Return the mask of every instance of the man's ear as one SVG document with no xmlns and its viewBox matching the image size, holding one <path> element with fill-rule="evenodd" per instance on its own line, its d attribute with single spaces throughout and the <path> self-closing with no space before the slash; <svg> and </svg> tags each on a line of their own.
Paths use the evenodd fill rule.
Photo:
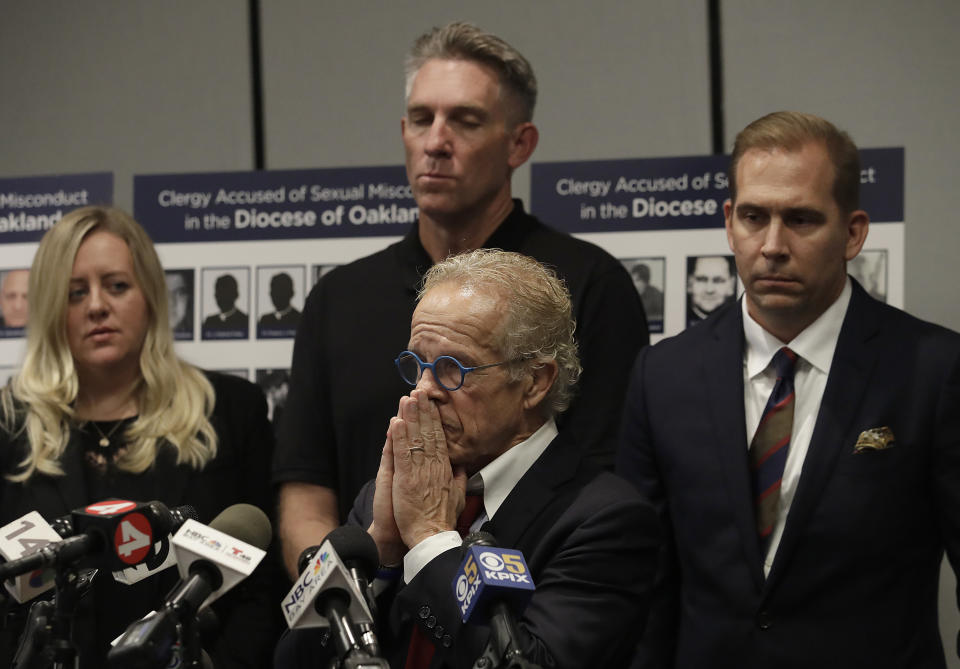
<svg viewBox="0 0 960 669">
<path fill-rule="evenodd" d="M 511 170 L 518 168 L 528 160 L 534 151 L 539 141 L 539 131 L 533 123 L 529 122 L 525 122 L 517 125 L 510 133 L 510 150 L 508 158 L 508 164 Z"/>
<path fill-rule="evenodd" d="M 536 361 L 529 369 L 528 374 L 523 380 L 524 385 L 523 406 L 527 410 L 539 407 L 542 403 L 558 377 L 558 365 L 556 360 L 550 360 Z"/>
<path fill-rule="evenodd" d="M 866 240 L 869 228 L 869 216 L 864 210 L 858 210 L 851 213 L 848 218 L 847 225 L 847 240 L 845 252 L 845 257 L 847 261 L 851 260 L 859 254 Z"/>
<path fill-rule="evenodd" d="M 732 226 L 733 204 L 731 199 L 727 199 L 724 204 L 723 207 L 725 226 L 725 230 L 729 248 L 733 252 L 735 252 L 732 234 Z"/>
</svg>

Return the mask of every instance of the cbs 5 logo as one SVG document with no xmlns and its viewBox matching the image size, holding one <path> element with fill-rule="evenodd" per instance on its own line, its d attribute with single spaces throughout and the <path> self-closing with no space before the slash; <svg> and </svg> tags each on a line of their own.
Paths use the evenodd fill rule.
<svg viewBox="0 0 960 669">
<path fill-rule="evenodd" d="M 508 572 L 519 575 L 527 573 L 526 565 L 523 559 L 522 555 L 509 553 L 495 553 L 491 551 L 484 551 L 479 558 L 481 563 L 486 570 L 499 572 L 505 570 Z"/>
<path fill-rule="evenodd" d="M 463 574 L 466 578 L 469 585 L 475 582 L 478 576 L 478 567 L 473 555 L 470 555 L 465 565 L 464 564 Z"/>
</svg>

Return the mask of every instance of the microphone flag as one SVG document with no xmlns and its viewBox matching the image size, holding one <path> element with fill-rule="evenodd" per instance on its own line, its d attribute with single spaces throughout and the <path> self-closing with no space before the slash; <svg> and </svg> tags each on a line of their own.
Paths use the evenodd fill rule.
<svg viewBox="0 0 960 669">
<path fill-rule="evenodd" d="M 473 618 L 475 622 L 484 622 L 488 617 L 487 604 L 497 601 L 508 603 L 513 611 L 522 612 L 533 593 L 535 586 L 521 551 L 513 549 L 481 545 L 473 545 L 465 549 L 465 555 L 451 585 L 464 623 Z"/>
<path fill-rule="evenodd" d="M 358 591 L 346 567 L 338 555 L 331 542 L 328 538 L 307 563 L 300 576 L 283 600 L 281 607 L 289 628 L 329 627 L 329 622 L 325 616 L 318 612 L 314 603 L 321 592 L 337 589 L 344 591 L 349 599 L 348 615 L 354 624 L 372 624 L 373 620 L 363 594 Z"/>
<path fill-rule="evenodd" d="M 171 542 L 180 575 L 185 581 L 191 577 L 190 567 L 195 561 L 206 560 L 216 565 L 222 575 L 223 583 L 202 602 L 200 608 L 207 606 L 242 580 L 250 575 L 267 553 L 263 550 L 223 532 L 192 519 L 188 519 L 180 528 L 173 537 Z"/>
<path fill-rule="evenodd" d="M 44 519 L 39 512 L 33 511 L 0 528 L 0 556 L 7 562 L 31 555 L 51 543 L 61 541 L 61 536 Z M 41 567 L 3 582 L 5 586 L 18 603 L 24 603 L 52 588 L 54 584 L 55 570 L 48 567 Z"/>
</svg>

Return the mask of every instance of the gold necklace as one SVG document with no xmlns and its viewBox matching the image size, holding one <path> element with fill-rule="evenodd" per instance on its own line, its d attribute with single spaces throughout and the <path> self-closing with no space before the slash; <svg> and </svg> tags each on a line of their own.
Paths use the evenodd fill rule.
<svg viewBox="0 0 960 669">
<path fill-rule="evenodd" d="M 101 430 L 95 421 L 88 421 L 100 435 L 99 445 L 104 448 L 110 447 L 110 438 L 119 427 L 126 422 L 125 419 L 120 419 L 106 434 Z"/>
</svg>

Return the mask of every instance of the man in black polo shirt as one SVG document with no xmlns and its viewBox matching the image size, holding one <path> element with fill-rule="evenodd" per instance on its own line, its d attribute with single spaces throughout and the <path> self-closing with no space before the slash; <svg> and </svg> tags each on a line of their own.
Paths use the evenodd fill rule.
<svg viewBox="0 0 960 669">
<path fill-rule="evenodd" d="M 611 465 L 629 368 L 648 335 L 642 306 L 629 276 L 617 260 L 596 246 L 554 231 L 527 214 L 511 192 L 511 173 L 529 159 L 538 142 L 538 131 L 531 121 L 536 98 L 536 80 L 527 60 L 504 41 L 469 24 L 455 23 L 426 33 L 415 42 L 407 61 L 407 108 L 401 123 L 408 177 L 419 208 L 419 219 L 404 239 L 377 253 L 334 270 L 323 277 L 307 298 L 295 344 L 290 391 L 274 462 L 274 481 L 281 485 L 279 529 L 287 568 L 293 575 L 300 551 L 317 543 L 343 520 L 359 488 L 377 472 L 387 422 L 406 390 L 391 363 L 404 348 L 422 274 L 436 262 L 450 255 L 483 247 L 521 252 L 557 269 L 572 294 L 583 371 L 579 396 L 558 421 L 601 464 Z"/>
</svg>

